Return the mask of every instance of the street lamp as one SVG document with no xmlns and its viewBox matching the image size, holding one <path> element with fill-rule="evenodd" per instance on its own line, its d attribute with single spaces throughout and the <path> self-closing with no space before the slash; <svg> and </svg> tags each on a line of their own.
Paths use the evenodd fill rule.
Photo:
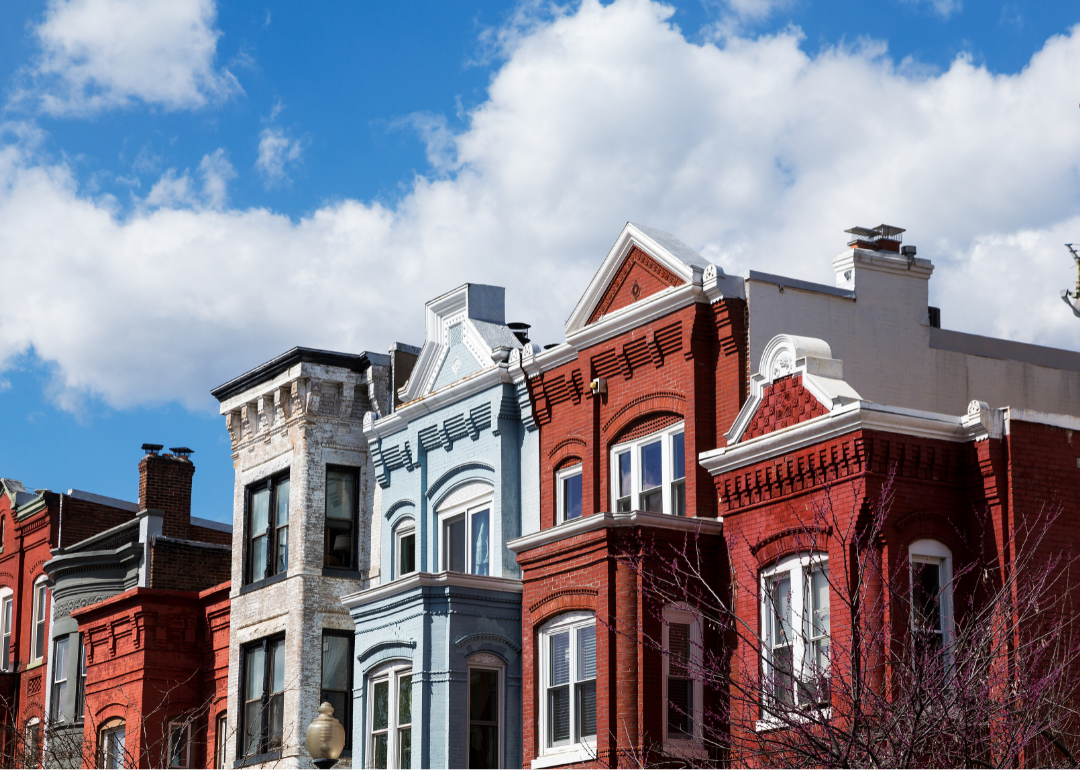
<svg viewBox="0 0 1080 770">
<path fill-rule="evenodd" d="M 345 730 L 339 721 L 332 716 L 334 709 L 328 702 L 323 702 L 319 708 L 319 716 L 314 719 L 306 730 L 306 743 L 314 765 L 321 770 L 327 770 L 335 765 L 344 747 L 345 741 Z"/>
</svg>

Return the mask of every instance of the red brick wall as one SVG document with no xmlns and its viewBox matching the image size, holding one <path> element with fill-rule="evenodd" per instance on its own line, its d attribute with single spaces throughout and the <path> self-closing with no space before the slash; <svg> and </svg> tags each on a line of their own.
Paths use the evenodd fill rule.
<svg viewBox="0 0 1080 770">
<path fill-rule="evenodd" d="M 208 547 L 194 542 L 159 537 L 154 540 L 151 549 L 150 587 L 157 589 L 200 591 L 230 580 L 231 574 L 231 549 L 212 545 Z"/>
<path fill-rule="evenodd" d="M 191 505 L 192 477 L 195 469 L 190 459 L 172 455 L 146 454 L 140 462 L 139 504 L 142 509 L 160 510 L 164 512 L 163 533 L 166 537 L 187 538 Z"/>
</svg>

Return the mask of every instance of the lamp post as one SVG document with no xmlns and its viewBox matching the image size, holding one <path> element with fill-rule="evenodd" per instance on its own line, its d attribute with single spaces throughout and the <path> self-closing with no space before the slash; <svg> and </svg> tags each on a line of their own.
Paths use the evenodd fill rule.
<svg viewBox="0 0 1080 770">
<path fill-rule="evenodd" d="M 314 765 L 321 770 L 327 770 L 335 765 L 344 747 L 345 741 L 345 730 L 339 721 L 332 716 L 334 709 L 328 702 L 323 702 L 319 708 L 319 716 L 314 719 L 306 730 L 306 743 Z"/>
</svg>

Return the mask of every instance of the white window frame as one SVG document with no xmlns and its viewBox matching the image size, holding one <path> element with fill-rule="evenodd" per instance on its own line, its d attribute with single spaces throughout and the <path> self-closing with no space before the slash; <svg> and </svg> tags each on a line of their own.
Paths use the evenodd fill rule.
<svg viewBox="0 0 1080 770">
<path fill-rule="evenodd" d="M 703 703 L 703 685 L 700 677 L 693 676 L 694 672 L 700 672 L 702 664 L 702 647 L 701 624 L 698 617 L 683 606 L 667 606 L 663 611 L 663 622 L 662 643 L 664 652 L 663 659 L 663 730 L 665 749 L 679 756 L 690 754 L 697 756 L 703 748 L 702 733 Z M 693 681 L 692 735 L 687 738 L 669 735 L 668 723 L 669 715 L 669 699 L 668 690 L 670 671 L 670 656 L 669 623 L 686 624 L 690 626 L 690 652 L 689 673 Z"/>
<path fill-rule="evenodd" d="M 126 735 L 126 723 L 121 721 L 102 728 L 99 732 L 102 768 L 124 768 L 126 764 L 126 751 L 125 747 Z M 119 747 L 116 739 L 120 734 Z M 112 759 L 113 763 L 109 764 Z"/>
<path fill-rule="evenodd" d="M 505 756 L 504 752 L 505 730 L 506 691 L 505 684 L 505 664 L 495 656 L 488 653 L 476 653 L 467 660 L 467 683 L 471 683 L 471 673 L 475 669 L 497 672 L 498 714 L 498 733 L 497 764 L 501 766 Z M 471 730 L 471 692 L 467 697 L 467 725 Z M 468 748 L 466 748 L 466 767 L 468 767 Z"/>
<path fill-rule="evenodd" d="M 56 723 L 62 723 L 70 721 L 64 710 L 64 702 L 68 689 L 70 664 L 72 653 L 71 635 L 63 635 L 53 639 L 53 647 L 51 665 L 51 673 L 49 705 L 50 720 Z M 58 653 L 62 644 L 64 650 L 63 661 Z M 58 686 L 62 686 L 62 691 L 58 693 Z M 75 655 L 79 654 L 76 648 Z M 59 693 L 60 699 L 56 698 Z"/>
<path fill-rule="evenodd" d="M 393 580 L 418 572 L 419 564 L 417 542 L 416 538 L 417 530 L 414 518 L 406 517 L 395 526 L 393 534 L 393 547 L 392 558 Z M 413 559 L 414 569 L 407 573 L 401 571 L 401 550 L 402 540 L 409 535 L 414 535 L 413 548 Z"/>
<path fill-rule="evenodd" d="M 562 523 L 568 521 L 566 514 L 567 513 L 564 486 L 565 481 L 576 476 L 582 476 L 582 506 L 581 517 L 585 514 L 584 508 L 583 463 L 579 463 L 557 471 L 556 478 L 557 518 L 557 523 Z"/>
<path fill-rule="evenodd" d="M 167 767 L 174 768 L 191 768 L 191 725 L 189 721 L 173 721 L 168 723 L 168 755 L 167 759 L 168 763 Z M 183 756 L 181 764 L 173 764 L 173 735 L 175 730 L 180 730 L 183 735 Z"/>
<path fill-rule="evenodd" d="M 26 721 L 24 728 L 24 758 L 29 761 L 33 762 L 33 767 L 39 766 L 41 762 L 43 749 L 43 732 L 41 728 L 41 720 L 37 717 L 32 717 Z"/>
<path fill-rule="evenodd" d="M 374 692 L 377 682 L 388 681 L 388 717 L 386 730 L 387 736 L 387 768 L 398 768 L 399 749 L 398 738 L 401 727 L 398 723 L 398 714 L 400 683 L 401 677 L 413 674 L 411 662 L 396 661 L 384 665 L 368 675 L 367 691 L 368 695 L 365 751 L 366 755 L 364 767 L 375 767 L 374 748 Z M 415 715 L 411 714 L 413 720 L 409 724 L 410 731 L 415 723 Z M 416 704 L 414 699 L 412 706 L 413 711 Z"/>
<path fill-rule="evenodd" d="M 12 650 L 14 615 L 14 595 L 12 589 L 3 587 L 0 591 L 0 645 L 6 640 L 8 652 L 7 660 L 3 660 L 2 651 L 4 647 L 0 646 L 0 670 L 13 671 Z"/>
<path fill-rule="evenodd" d="M 789 708 L 793 711 L 811 708 L 816 704 L 800 703 L 799 683 L 806 678 L 811 662 L 811 611 L 808 604 L 810 598 L 808 589 L 810 573 L 816 568 L 829 566 L 828 553 L 819 551 L 791 555 L 761 573 L 760 584 L 760 619 L 761 627 L 763 687 L 767 686 L 772 677 L 773 667 L 771 656 L 773 645 L 772 637 L 774 612 L 771 599 L 772 584 L 786 576 L 791 578 L 792 640 L 792 704 Z M 769 714 L 768 709 L 779 710 L 784 706 L 775 702 L 770 691 L 762 691 L 762 702 L 767 706 L 757 729 L 772 729 L 777 726 L 775 718 Z M 831 641 L 831 626 L 828 635 Z"/>
<path fill-rule="evenodd" d="M 908 546 L 909 559 L 913 563 L 937 564 L 939 568 L 939 579 L 941 587 L 939 603 L 941 619 L 942 648 L 948 661 L 954 632 L 953 603 L 953 557 L 950 549 L 939 541 L 928 539 L 920 539 Z M 914 582 L 912 579 L 909 589 L 910 622 L 914 631 Z M 915 576 L 913 570 L 910 575 Z"/>
<path fill-rule="evenodd" d="M 494 539 L 492 535 L 495 525 L 494 494 L 489 486 L 483 495 L 454 505 L 438 511 L 438 560 L 440 571 L 449 572 L 448 563 L 446 527 L 451 520 L 464 515 L 466 523 L 466 550 L 465 554 L 466 568 L 463 574 L 474 574 L 473 555 L 473 518 L 472 514 L 486 508 L 489 512 L 488 523 L 488 575 L 495 575 L 495 552 L 493 546 Z"/>
<path fill-rule="evenodd" d="M 531 763 L 534 768 L 549 765 L 591 760 L 596 758 L 596 736 L 583 737 L 581 741 L 574 741 L 579 729 L 577 723 L 576 685 L 577 630 L 591 626 L 597 628 L 595 613 L 578 611 L 563 614 L 544 625 L 539 632 L 540 673 L 539 684 L 539 732 L 540 758 L 551 758 L 550 762 Z M 567 743 L 554 746 L 548 746 L 549 722 L 547 690 L 550 679 L 550 637 L 566 631 L 571 631 L 570 651 L 569 704 L 569 721 L 570 737 Z M 599 667 L 599 633 L 597 633 L 597 686 Z"/>
<path fill-rule="evenodd" d="M 617 456 L 629 450 L 631 459 L 630 511 L 641 511 L 641 474 L 640 451 L 642 447 L 658 440 L 662 441 L 662 480 L 660 485 L 662 500 L 662 513 L 673 514 L 671 497 L 673 477 L 673 455 L 672 446 L 674 436 L 681 433 L 685 435 L 684 421 L 680 421 L 673 425 L 643 437 L 611 447 L 609 454 L 609 468 L 612 512 L 618 510 L 620 474 Z"/>
<path fill-rule="evenodd" d="M 226 767 L 227 758 L 226 757 L 228 746 L 228 726 L 227 711 L 220 711 L 215 718 L 215 753 L 214 758 L 215 766 L 222 768 Z"/>
<path fill-rule="evenodd" d="M 40 576 L 33 584 L 32 603 L 33 613 L 31 619 L 31 629 L 32 633 L 30 651 L 32 656 L 31 665 L 41 663 L 46 653 L 45 635 L 47 630 L 48 612 L 48 592 L 46 584 L 47 576 Z M 42 655 L 38 656 L 34 654 L 40 641 L 42 648 Z"/>
</svg>

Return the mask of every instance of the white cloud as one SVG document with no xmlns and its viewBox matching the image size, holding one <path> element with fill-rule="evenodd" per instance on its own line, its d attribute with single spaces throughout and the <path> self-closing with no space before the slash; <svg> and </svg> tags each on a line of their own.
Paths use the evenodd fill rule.
<svg viewBox="0 0 1080 770">
<path fill-rule="evenodd" d="M 165 2 L 143 2 L 139 0 L 50 0 L 43 22 L 34 30 L 42 51 L 27 74 L 29 79 L 16 98 L 52 114 L 82 114 L 131 105 L 135 100 L 173 110 L 195 108 L 225 98 L 241 89 L 230 71 L 215 69 L 216 44 L 221 33 L 215 28 L 216 12 L 214 0 L 169 0 Z"/>
<path fill-rule="evenodd" d="M 202 158 L 198 171 L 202 179 L 200 190 L 189 171 L 178 176 L 176 169 L 169 169 L 153 186 L 142 204 L 142 208 L 176 208 L 180 207 L 222 209 L 227 201 L 227 183 L 236 177 L 235 169 L 228 160 L 223 147 Z"/>
<path fill-rule="evenodd" d="M 619 0 L 607 6 L 585 0 L 577 11 L 555 14 L 522 34 L 491 81 L 489 98 L 469 114 L 467 128 L 456 134 L 429 132 L 434 156 L 453 164 L 437 176 L 417 177 L 398 204 L 339 200 L 297 220 L 263 209 L 229 209 L 208 180 L 226 178 L 211 155 L 199 186 L 190 174 L 166 176 L 157 204 L 120 217 L 111 201 L 95 199 L 76 187 L 70 167 L 40 160 L 21 140 L 0 149 L 0 269 L 19 302 L 0 304 L 0 362 L 31 349 L 56 366 L 56 399 L 65 406 L 92 392 L 116 407 L 176 398 L 199 409 L 211 403 L 207 390 L 296 344 L 348 351 L 385 349 L 391 341 L 421 342 L 424 301 L 468 280 L 507 286 L 508 319 L 532 322 L 538 343 L 560 341 L 562 324 L 626 219 L 668 230 L 732 273 L 752 268 L 832 284 L 831 258 L 844 248 L 846 226 L 884 222 L 909 228 L 907 241 L 936 264 L 930 295 L 950 328 L 1076 349 L 1080 328 L 1057 292 L 1072 285 L 1072 262 L 1061 243 L 1080 240 L 1080 141 L 1075 128 L 1075 73 L 1080 67 L 1080 28 L 1051 39 L 1020 74 L 997 76 L 961 57 L 937 75 L 892 63 L 881 46 L 830 49 L 811 56 L 800 50 L 797 31 L 717 45 L 690 43 L 668 23 L 669 9 L 641 0 Z M 50 307 L 49 313 L 24 313 L 25 307 Z"/>
<path fill-rule="evenodd" d="M 258 155 L 255 166 L 263 177 L 267 189 L 291 184 L 287 169 L 299 163 L 306 145 L 306 141 L 290 138 L 283 129 L 276 128 L 266 128 L 261 132 L 258 150 Z M 274 116 L 279 111 L 275 105 Z"/>
<path fill-rule="evenodd" d="M 945 19 L 947 19 L 955 13 L 959 13 L 962 9 L 962 0 L 905 0 L 905 2 L 914 5 L 926 5 L 935 13 Z"/>
</svg>

